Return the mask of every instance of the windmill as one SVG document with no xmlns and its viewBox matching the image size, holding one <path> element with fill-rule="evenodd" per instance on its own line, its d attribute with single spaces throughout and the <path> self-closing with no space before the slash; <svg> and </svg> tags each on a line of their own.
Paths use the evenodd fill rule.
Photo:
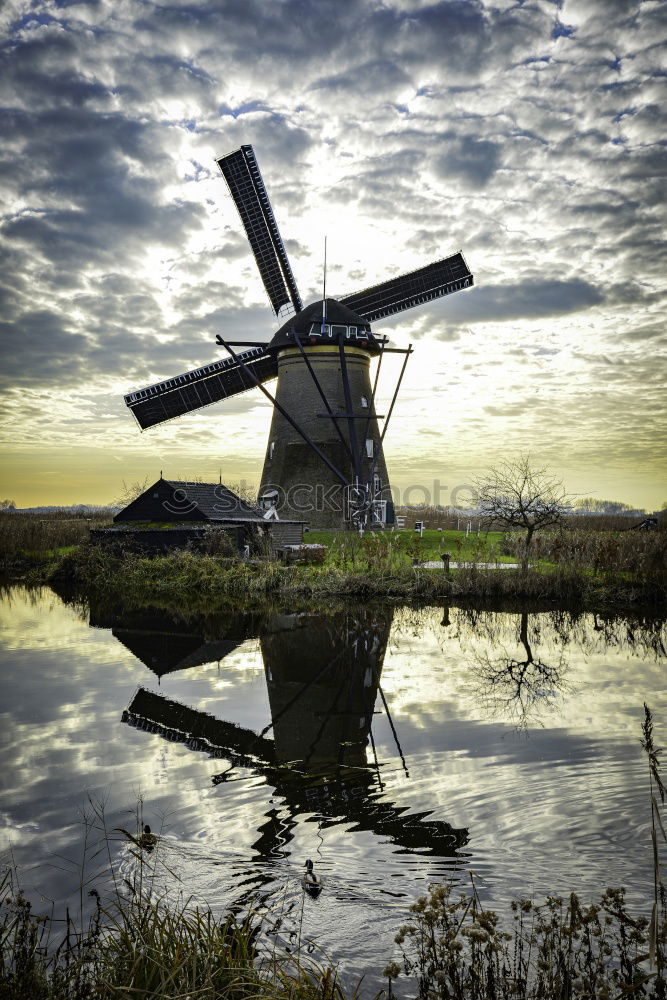
<svg viewBox="0 0 667 1000">
<path fill-rule="evenodd" d="M 373 332 L 372 322 L 473 285 L 473 276 L 460 252 L 340 299 L 323 297 L 304 308 L 251 145 L 246 145 L 217 161 L 239 213 L 273 311 L 284 322 L 270 341 L 263 343 L 215 339 L 228 353 L 226 358 L 124 396 L 142 430 L 252 389 L 260 390 L 274 406 L 258 502 L 270 513 L 278 509 L 282 517 L 305 518 L 313 527 L 383 528 L 395 521 L 382 445 L 411 350 L 388 347 L 388 339 Z M 386 416 L 375 413 L 375 399 L 382 360 L 387 352 L 405 355 Z M 377 357 L 377 365 L 372 386 L 369 365 Z M 275 394 L 266 389 L 266 383 L 277 378 Z"/>
</svg>

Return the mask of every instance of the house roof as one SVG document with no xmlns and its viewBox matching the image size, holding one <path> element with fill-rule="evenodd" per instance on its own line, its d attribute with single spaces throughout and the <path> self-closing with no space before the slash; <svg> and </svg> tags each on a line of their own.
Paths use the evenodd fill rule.
<svg viewBox="0 0 667 1000">
<path fill-rule="evenodd" d="M 247 503 L 221 483 L 212 484 L 183 481 L 161 480 L 172 488 L 177 498 L 183 495 L 183 502 L 190 507 L 194 503 L 206 520 L 239 519 L 262 519 L 264 512 L 258 508 Z"/>
<path fill-rule="evenodd" d="M 246 502 L 221 483 L 205 483 L 170 480 L 160 478 L 116 515 L 114 522 L 139 521 L 215 522 L 228 521 L 262 521 L 264 512 Z"/>
<path fill-rule="evenodd" d="M 267 521 L 265 511 L 246 502 L 221 483 L 205 483 L 170 480 L 160 478 L 143 492 L 114 517 L 114 523 L 139 522 L 171 522 L 195 526 L 203 522 L 226 523 L 252 522 L 265 524 L 277 523 Z"/>
</svg>

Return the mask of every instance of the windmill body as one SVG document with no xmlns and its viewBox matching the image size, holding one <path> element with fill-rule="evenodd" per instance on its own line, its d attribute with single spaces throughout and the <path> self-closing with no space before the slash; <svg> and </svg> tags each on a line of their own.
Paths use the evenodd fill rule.
<svg viewBox="0 0 667 1000">
<path fill-rule="evenodd" d="M 344 528 L 350 524 L 350 513 L 356 503 L 367 511 L 368 527 L 389 526 L 394 520 L 390 486 L 374 407 L 370 371 L 371 360 L 382 350 L 364 318 L 334 299 L 314 303 L 286 322 L 268 346 L 276 352 L 278 379 L 274 396 L 281 409 L 274 407 L 259 495 L 259 504 L 267 508 L 275 504 L 284 518 L 291 518 L 296 510 L 314 527 Z M 338 477 L 280 411 L 298 414 L 311 439 L 343 475 Z"/>
<path fill-rule="evenodd" d="M 392 348 L 371 329 L 371 322 L 473 285 L 473 279 L 461 252 L 341 299 L 328 298 L 303 306 L 251 146 L 244 146 L 218 161 L 238 210 L 274 313 L 281 317 L 291 313 L 271 341 L 261 344 L 217 341 L 230 356 L 125 396 L 125 401 L 143 429 L 249 390 L 263 391 L 274 407 L 259 495 L 260 506 L 285 518 L 305 518 L 314 527 L 384 528 L 394 524 L 393 504 L 383 449 L 384 436 L 411 349 Z M 377 377 L 384 353 L 404 354 L 402 372 L 386 414 L 375 413 Z M 376 358 L 378 367 L 371 383 L 371 361 Z M 274 394 L 265 386 L 277 377 Z M 251 348 L 236 353 L 235 347 Z"/>
</svg>

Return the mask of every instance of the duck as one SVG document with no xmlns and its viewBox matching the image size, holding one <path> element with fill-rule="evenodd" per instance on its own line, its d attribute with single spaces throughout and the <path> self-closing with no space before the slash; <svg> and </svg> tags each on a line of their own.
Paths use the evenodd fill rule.
<svg viewBox="0 0 667 1000">
<path fill-rule="evenodd" d="M 151 832 L 151 827 L 147 824 L 145 824 L 142 833 L 137 840 L 137 845 L 141 848 L 147 851 L 152 851 L 158 841 L 158 837 Z"/>
<path fill-rule="evenodd" d="M 322 890 L 322 882 L 318 875 L 313 870 L 313 862 L 309 858 L 305 863 L 306 870 L 302 879 L 302 885 L 304 890 L 314 897 L 318 897 Z"/>
</svg>

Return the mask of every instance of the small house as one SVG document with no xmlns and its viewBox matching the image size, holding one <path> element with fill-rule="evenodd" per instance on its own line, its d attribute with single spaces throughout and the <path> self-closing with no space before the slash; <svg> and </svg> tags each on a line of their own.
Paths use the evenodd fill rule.
<svg viewBox="0 0 667 1000">
<path fill-rule="evenodd" d="M 279 549 L 288 544 L 298 544 L 303 541 L 304 521 L 286 521 L 268 517 L 266 512 L 246 502 L 221 483 L 215 484 L 169 480 L 161 478 L 115 515 L 112 526 L 91 532 L 91 540 L 101 544 L 118 543 L 124 547 L 144 552 L 159 553 L 186 548 L 215 553 L 245 555 Z"/>
</svg>

